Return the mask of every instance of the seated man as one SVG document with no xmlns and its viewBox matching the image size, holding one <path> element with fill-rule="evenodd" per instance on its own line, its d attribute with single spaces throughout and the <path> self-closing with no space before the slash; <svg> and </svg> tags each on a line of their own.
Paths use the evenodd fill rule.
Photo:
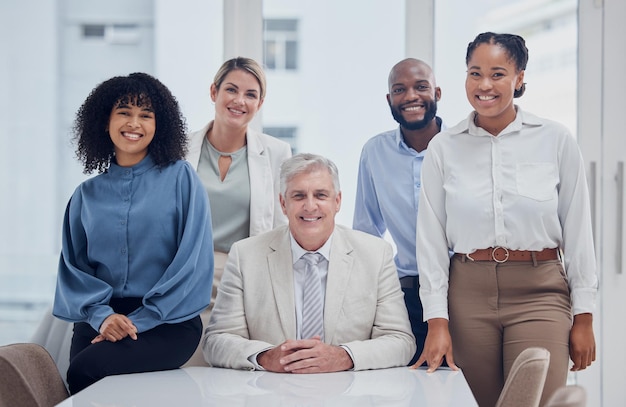
<svg viewBox="0 0 626 407">
<path fill-rule="evenodd" d="M 202 341 L 204 356 L 208 363 L 215 367 L 297 373 L 309 373 L 373 369 L 407 365 L 415 351 L 415 343 L 394 264 L 392 247 L 382 239 L 335 224 L 334 218 L 340 208 L 341 198 L 337 168 L 330 160 L 312 154 L 299 154 L 285 161 L 281 168 L 280 202 L 289 224 L 266 233 L 237 242 L 231 248 L 210 320 Z"/>
</svg>

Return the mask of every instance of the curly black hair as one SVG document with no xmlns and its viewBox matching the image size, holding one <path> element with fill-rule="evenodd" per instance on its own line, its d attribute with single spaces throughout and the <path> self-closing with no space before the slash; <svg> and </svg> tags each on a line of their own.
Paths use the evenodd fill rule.
<svg viewBox="0 0 626 407">
<path fill-rule="evenodd" d="M 466 56 L 466 65 L 468 64 L 475 49 L 481 44 L 496 44 L 503 48 L 507 53 L 510 59 L 515 65 L 518 72 L 526 69 L 529 56 L 528 50 L 525 44 L 525 40 L 521 36 L 513 34 L 501 33 L 485 32 L 476 36 L 474 40 L 468 44 Z M 526 87 L 526 83 L 523 83 L 520 89 L 514 91 L 514 98 L 520 97 L 524 94 Z"/>
<path fill-rule="evenodd" d="M 186 123 L 176 99 L 165 85 L 155 78 L 145 73 L 138 72 L 123 76 L 117 76 L 103 82 L 93 89 L 77 113 L 73 128 L 73 140 L 77 146 L 76 151 L 77 158 L 82 162 L 85 175 L 96 171 L 101 174 L 107 170 L 114 155 L 114 145 L 107 130 L 112 109 L 120 103 L 131 103 L 139 107 L 148 106 L 154 111 L 156 128 L 154 137 L 147 150 L 158 167 L 163 167 L 170 163 L 184 158 L 187 151 Z"/>
</svg>

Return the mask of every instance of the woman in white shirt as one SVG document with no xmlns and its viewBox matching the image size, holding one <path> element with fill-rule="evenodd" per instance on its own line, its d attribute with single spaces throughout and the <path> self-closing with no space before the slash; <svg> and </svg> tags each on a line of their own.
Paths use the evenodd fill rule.
<svg viewBox="0 0 626 407">
<path fill-rule="evenodd" d="M 250 128 L 249 124 L 263 104 L 266 92 L 266 79 L 262 68 L 257 62 L 249 58 L 237 57 L 224 62 L 215 76 L 210 89 L 210 96 L 215 105 L 215 118 L 203 128 L 189 135 L 189 150 L 186 158 L 196 169 L 208 193 L 211 203 L 215 257 L 214 282 L 211 303 L 212 307 L 228 252 L 232 244 L 241 239 L 268 231 L 279 225 L 287 223 L 279 204 L 279 173 L 281 163 L 291 156 L 291 148 L 288 143 Z M 209 317 L 205 312 L 203 320 Z"/>
<path fill-rule="evenodd" d="M 420 295 L 429 329 L 424 349 L 415 367 L 427 362 L 430 372 L 440 366 L 444 358 L 453 369 L 461 367 L 480 406 L 493 406 L 496 402 L 512 364 L 522 350 L 533 345 L 547 348 L 551 354 L 550 365 L 542 399 L 542 403 L 559 387 L 566 384 L 569 357 L 573 362 L 572 371 L 585 369 L 595 358 L 595 343 L 591 320 L 597 286 L 588 193 L 582 157 L 575 140 L 563 125 L 526 113 L 512 101 L 525 92 L 524 74 L 529 54 L 524 41 L 519 35 L 487 33 L 479 34 L 468 46 L 466 58 L 467 69 L 466 95 L 474 110 L 464 121 L 436 136 L 429 145 L 422 169 L 422 180 L 417 229 L 417 248 L 420 273 Z M 448 249 L 455 252 L 451 259 Z"/>
</svg>

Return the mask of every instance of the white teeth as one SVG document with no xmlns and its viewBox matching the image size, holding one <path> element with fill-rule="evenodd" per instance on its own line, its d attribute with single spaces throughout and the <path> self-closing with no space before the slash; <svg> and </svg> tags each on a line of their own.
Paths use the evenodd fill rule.
<svg viewBox="0 0 626 407">
<path fill-rule="evenodd" d="M 303 218 L 305 217 L 302 218 L 304 221 L 311 222 L 318 220 L 317 216 L 316 218 Z"/>
<path fill-rule="evenodd" d="M 231 108 L 230 111 L 236 114 L 244 114 L 244 112 L 240 110 L 234 109 Z"/>
<path fill-rule="evenodd" d="M 479 100 L 481 100 L 486 101 L 495 99 L 495 96 L 478 96 Z"/>
<path fill-rule="evenodd" d="M 123 133 L 124 137 L 135 140 L 139 139 L 141 136 L 140 134 L 130 133 Z"/>
<path fill-rule="evenodd" d="M 416 111 L 421 109 L 423 107 L 419 106 L 414 106 L 416 107 L 409 107 L 403 109 L 406 111 Z"/>
</svg>

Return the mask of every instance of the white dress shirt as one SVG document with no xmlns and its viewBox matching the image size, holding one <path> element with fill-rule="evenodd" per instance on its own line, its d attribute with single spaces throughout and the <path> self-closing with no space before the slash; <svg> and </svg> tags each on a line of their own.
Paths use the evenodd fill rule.
<svg viewBox="0 0 626 407">
<path fill-rule="evenodd" d="M 448 318 L 447 300 L 449 269 L 449 249 L 458 253 L 470 253 L 476 250 L 499 246 L 515 250 L 538 250 L 560 247 L 564 254 L 564 264 L 571 293 L 574 314 L 593 312 L 597 287 L 596 266 L 591 223 L 589 200 L 583 160 L 576 141 L 565 127 L 558 123 L 537 117 L 518 108 L 516 118 L 496 138 L 474 124 L 474 112 L 456 126 L 439 133 L 429 144 L 422 168 L 422 185 L 417 223 L 417 255 L 420 274 L 420 297 L 423 303 L 425 320 L 439 317 Z"/>
</svg>

